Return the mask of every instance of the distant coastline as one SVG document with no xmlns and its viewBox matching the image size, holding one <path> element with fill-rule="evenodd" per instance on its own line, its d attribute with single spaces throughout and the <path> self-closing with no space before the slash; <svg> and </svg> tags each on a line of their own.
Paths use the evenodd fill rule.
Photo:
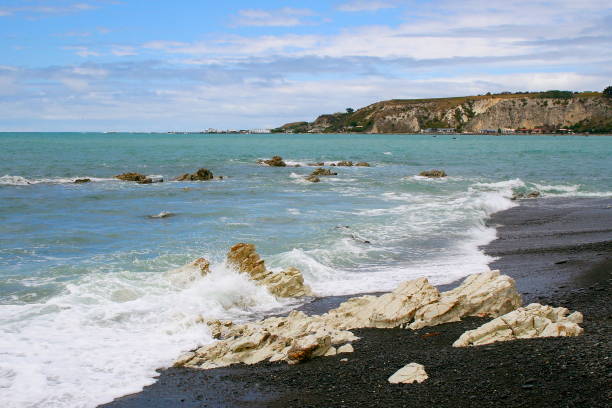
<svg viewBox="0 0 612 408">
<path fill-rule="evenodd" d="M 612 97 L 596 92 L 547 91 L 532 93 L 521 92 L 445 98 L 404 100 L 396 99 L 376 103 L 357 110 L 348 107 L 345 112 L 321 115 L 314 122 L 296 122 L 288 123 L 271 131 L 275 133 L 338 133 L 397 134 L 411 133 L 448 134 L 612 134 Z"/>
</svg>

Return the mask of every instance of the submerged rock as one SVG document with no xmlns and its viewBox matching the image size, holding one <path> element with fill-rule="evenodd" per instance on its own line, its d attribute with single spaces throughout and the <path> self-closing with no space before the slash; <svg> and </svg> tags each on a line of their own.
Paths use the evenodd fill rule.
<svg viewBox="0 0 612 408">
<path fill-rule="evenodd" d="M 210 262 L 204 258 L 199 258 L 194 261 L 179 268 L 166 272 L 166 276 L 176 285 L 183 287 L 187 286 L 207 275 L 210 273 Z"/>
<path fill-rule="evenodd" d="M 265 164 L 272 167 L 284 167 L 288 166 L 286 164 L 280 156 L 274 156 L 270 159 L 266 160 L 258 160 L 258 163 L 263 164 Z"/>
<path fill-rule="evenodd" d="M 514 193 L 511 199 L 512 200 L 524 199 L 529 198 L 537 198 L 541 196 L 541 194 L 539 191 L 535 190 L 527 194 L 523 193 Z"/>
<path fill-rule="evenodd" d="M 419 176 L 431 178 L 440 178 L 447 177 L 447 175 L 444 170 L 432 170 L 419 172 Z"/>
<path fill-rule="evenodd" d="M 530 192 L 527 196 L 527 198 L 537 198 L 541 196 L 541 193 L 538 191 L 532 191 L 534 192 Z"/>
<path fill-rule="evenodd" d="M 80 184 L 87 183 L 91 182 L 91 179 L 87 178 L 83 178 L 85 179 L 75 179 L 74 182 L 76 184 Z"/>
<path fill-rule="evenodd" d="M 429 378 L 427 374 L 423 365 L 416 363 L 410 363 L 399 370 L 390 377 L 389 376 L 388 382 L 394 384 L 410 384 L 415 382 L 419 383 L 423 382 Z"/>
<path fill-rule="evenodd" d="M 371 165 L 369 163 L 365 162 L 360 162 L 356 164 L 355 165 L 355 166 L 362 167 L 371 167 Z"/>
<path fill-rule="evenodd" d="M 483 325 L 476 329 L 465 332 L 458 340 L 453 343 L 453 347 L 462 347 L 482 345 L 498 342 L 532 338 L 545 337 L 578 336 L 582 334 L 583 330 L 579 325 L 584 320 L 581 312 L 574 312 L 568 316 L 569 310 L 562 307 L 555 308 L 534 303 L 501 316 Z"/>
<path fill-rule="evenodd" d="M 320 178 L 315 175 L 311 175 L 313 174 L 310 175 L 305 177 L 306 180 L 310 182 L 317 183 L 321 181 Z"/>
<path fill-rule="evenodd" d="M 172 217 L 176 214 L 169 212 L 163 211 L 158 214 L 154 215 L 149 215 L 148 218 L 153 219 L 161 219 L 171 217 Z"/>
<path fill-rule="evenodd" d="M 129 172 L 128 173 L 124 173 L 116 176 L 114 177 L 116 178 L 123 181 L 129 181 L 143 183 L 147 180 L 147 176 L 144 175 L 139 173 Z"/>
<path fill-rule="evenodd" d="M 175 181 L 205 181 L 212 180 L 214 177 L 213 173 L 209 170 L 205 168 L 201 168 L 195 173 L 191 174 L 187 173 L 180 176 Z"/>
<path fill-rule="evenodd" d="M 338 174 L 339 173 L 333 172 L 329 169 L 322 168 L 318 168 L 311 173 L 311 176 L 334 176 Z"/>
<path fill-rule="evenodd" d="M 341 161 L 336 164 L 338 166 L 352 167 L 353 166 L 353 162 L 351 161 Z"/>
<path fill-rule="evenodd" d="M 314 166 L 312 167 L 319 166 L 317 167 L 323 166 L 326 164 L 323 162 L 317 162 L 315 163 L 309 163 L 306 165 L 310 166 Z"/>
<path fill-rule="evenodd" d="M 242 273 L 246 273 L 255 281 L 260 285 L 266 286 L 271 293 L 280 297 L 299 297 L 312 295 L 310 287 L 304 283 L 303 277 L 300 271 L 292 267 L 280 272 L 271 272 L 266 269 L 264 260 L 261 259 L 253 244 L 240 243 L 233 246 L 227 254 L 227 261 L 229 265 L 235 268 Z"/>
</svg>

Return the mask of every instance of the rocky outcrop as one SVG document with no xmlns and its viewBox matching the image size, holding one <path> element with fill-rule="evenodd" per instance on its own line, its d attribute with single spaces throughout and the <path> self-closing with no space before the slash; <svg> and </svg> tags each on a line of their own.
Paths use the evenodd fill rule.
<svg viewBox="0 0 612 408">
<path fill-rule="evenodd" d="M 311 173 L 312 176 L 334 176 L 339 174 L 335 172 L 333 172 L 329 169 L 322 168 L 318 168 Z"/>
<path fill-rule="evenodd" d="M 273 317 L 257 322 L 237 324 L 215 320 L 208 322 L 212 334 L 219 342 L 201 348 L 180 359 L 180 364 L 196 368 L 213 368 L 238 363 L 253 364 L 264 360 L 283 361 L 293 364 L 315 357 L 335 354 L 352 350 L 347 344 L 359 339 L 349 330 L 360 328 L 415 328 L 456 321 L 465 316 L 498 316 L 520 306 L 520 297 L 516 291 L 513 280 L 497 271 L 470 276 L 457 289 L 441 293 L 424 278 L 405 282 L 392 292 L 379 296 L 365 296 L 352 298 L 324 314 L 308 316 L 302 312 L 294 311 L 285 317 Z M 270 274 L 252 245 L 239 243 L 228 253 L 228 261 L 240 271 L 248 274 L 258 281 L 265 281 Z M 296 289 L 301 288 L 298 281 Z"/>
<path fill-rule="evenodd" d="M 432 170 L 419 172 L 419 176 L 423 177 L 434 178 L 440 178 L 447 177 L 447 175 L 444 170 L 437 170 Z"/>
<path fill-rule="evenodd" d="M 416 363 L 410 363 L 399 370 L 389 377 L 388 382 L 394 384 L 411 384 L 415 382 L 422 383 L 430 377 L 427 374 L 423 365 Z"/>
<path fill-rule="evenodd" d="M 353 162 L 351 161 L 338 161 L 340 162 L 336 163 L 336 166 L 352 167 L 353 166 Z"/>
<path fill-rule="evenodd" d="M 209 274 L 210 272 L 210 262 L 204 258 L 199 258 L 192 262 L 179 268 L 166 272 L 168 279 L 178 286 L 182 287 L 186 287 L 196 281 Z"/>
<path fill-rule="evenodd" d="M 265 164 L 272 167 L 284 167 L 288 166 L 286 164 L 280 156 L 274 156 L 270 159 L 266 160 L 258 160 L 259 165 L 260 164 Z"/>
<path fill-rule="evenodd" d="M 511 200 L 515 200 L 524 199 L 528 198 L 529 199 L 539 198 L 542 194 L 538 191 L 533 191 L 526 194 L 524 193 L 516 193 L 512 196 Z"/>
<path fill-rule="evenodd" d="M 499 270 L 469 276 L 459 287 L 441 294 L 439 301 L 426 306 L 418 310 L 414 317 L 414 321 L 410 326 L 411 330 L 460 320 L 465 316 L 476 316 L 481 317 L 488 316 L 497 317 L 522 306 L 522 300 L 516 288 L 514 280 L 508 276 L 500 274 Z"/>
<path fill-rule="evenodd" d="M 139 173 L 129 172 L 128 173 L 124 173 L 116 176 L 114 177 L 116 178 L 123 181 L 128 181 L 142 183 L 146 183 L 148 178 L 144 175 Z"/>
<path fill-rule="evenodd" d="M 534 303 L 501 316 L 483 325 L 476 329 L 465 332 L 458 340 L 453 343 L 453 347 L 460 347 L 475 346 L 510 340 L 544 337 L 577 336 L 582 334 L 583 330 L 579 325 L 583 320 L 583 316 L 579 311 L 568 315 L 569 310 L 561 307 L 556 308 Z"/>
<path fill-rule="evenodd" d="M 478 132 L 482 130 L 512 129 L 544 127 L 552 129 L 566 127 L 585 122 L 609 123 L 612 116 L 612 98 L 606 98 L 597 93 L 574 94 L 567 98 L 552 97 L 545 93 L 528 93 L 523 94 L 503 94 L 415 100 L 392 100 L 375 103 L 351 113 L 342 113 L 321 116 L 311 123 L 302 122 L 297 126 L 292 127 L 284 126 L 276 130 L 283 132 L 352 132 L 356 131 L 370 133 L 417 133 L 429 128 L 453 128 L 457 131 Z"/>
<path fill-rule="evenodd" d="M 214 177 L 213 173 L 209 170 L 201 167 L 198 171 L 192 174 L 187 173 L 180 176 L 175 181 L 205 181 L 212 180 Z"/>
<path fill-rule="evenodd" d="M 308 296 L 312 295 L 310 287 L 304 283 L 303 277 L 299 270 L 291 267 L 281 272 L 271 272 L 266 269 L 264 260 L 261 259 L 253 244 L 240 243 L 233 246 L 227 254 L 227 261 L 229 265 L 237 269 L 239 272 L 248 274 L 250 278 L 260 285 L 267 287 L 270 292 L 275 295 L 281 297 L 295 297 Z"/>
</svg>

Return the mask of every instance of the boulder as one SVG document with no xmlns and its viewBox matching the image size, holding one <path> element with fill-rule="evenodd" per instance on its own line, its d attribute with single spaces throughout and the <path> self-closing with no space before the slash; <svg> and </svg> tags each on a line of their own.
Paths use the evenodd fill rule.
<svg viewBox="0 0 612 408">
<path fill-rule="evenodd" d="M 270 159 L 266 160 L 258 160 L 258 163 L 263 164 L 265 164 L 272 167 L 286 167 L 286 164 L 280 156 L 274 156 Z"/>
<path fill-rule="evenodd" d="M 353 166 L 353 162 L 351 161 L 341 161 L 335 164 L 338 166 L 352 167 Z"/>
<path fill-rule="evenodd" d="M 419 176 L 431 178 L 440 178 L 447 177 L 447 175 L 444 170 L 437 170 L 433 169 L 435 170 L 423 171 L 419 174 Z"/>
<path fill-rule="evenodd" d="M 116 178 L 123 181 L 130 181 L 142 183 L 146 182 L 148 178 L 144 175 L 139 173 L 127 172 L 129 173 L 125 173 L 115 176 L 115 178 Z"/>
<path fill-rule="evenodd" d="M 204 258 L 199 258 L 194 261 L 179 268 L 166 272 L 166 276 L 177 286 L 186 287 L 210 273 L 210 262 Z"/>
<path fill-rule="evenodd" d="M 187 173 L 180 176 L 175 181 L 205 181 L 212 180 L 214 177 L 213 173 L 209 170 L 204 168 L 200 168 L 196 173 L 191 174 Z"/>
<path fill-rule="evenodd" d="M 320 178 L 315 175 L 311 175 L 313 174 L 310 175 L 305 177 L 306 180 L 310 182 L 317 183 L 321 181 Z"/>
<path fill-rule="evenodd" d="M 468 331 L 461 335 L 459 339 L 453 343 L 453 347 L 462 347 L 482 345 L 497 342 L 531 338 L 548 337 L 577 336 L 582 334 L 583 330 L 579 325 L 583 320 L 583 316 L 579 311 L 568 315 L 569 310 L 561 307 L 556 308 L 534 303 L 501 316 L 473 330 Z"/>
<path fill-rule="evenodd" d="M 333 172 L 331 170 L 323 168 L 318 168 L 311 173 L 311 176 L 334 176 L 338 174 L 339 173 Z"/>
<path fill-rule="evenodd" d="M 423 365 L 416 363 L 410 363 L 402 368 L 396 372 L 388 379 L 389 383 L 396 384 L 410 384 L 415 382 L 419 383 L 423 382 L 429 378 L 427 374 Z"/>
<path fill-rule="evenodd" d="M 355 166 L 362 167 L 371 167 L 371 165 L 369 163 L 365 162 L 360 162 L 356 164 L 355 165 Z"/>
<path fill-rule="evenodd" d="M 337 348 L 337 354 L 346 353 L 352 353 L 354 352 L 354 348 L 353 347 L 350 343 Z"/>
<path fill-rule="evenodd" d="M 75 185 L 76 184 L 80 184 L 87 183 L 91 182 L 91 179 L 87 178 L 83 178 L 85 179 L 78 179 L 74 180 Z"/>
<path fill-rule="evenodd" d="M 309 286 L 304 283 L 303 277 L 300 271 L 294 268 L 289 268 L 280 272 L 271 272 L 266 269 L 264 260 L 261 259 L 253 244 L 240 243 L 233 246 L 227 254 L 227 261 L 230 266 L 242 273 L 248 274 L 257 284 L 265 286 L 273 294 L 279 297 L 293 297 L 310 296 L 312 293 Z"/>
<path fill-rule="evenodd" d="M 537 198 L 541 196 L 541 193 L 538 191 L 531 191 L 527 196 L 527 198 Z"/>
<path fill-rule="evenodd" d="M 451 322 L 460 321 L 463 316 L 497 317 L 509 312 L 521 306 L 523 301 L 516 289 L 515 281 L 508 276 L 500 274 L 499 270 L 468 276 L 458 288 L 442 293 L 437 301 L 421 308 L 415 313 L 414 322 L 410 324 L 411 330 Z"/>
</svg>

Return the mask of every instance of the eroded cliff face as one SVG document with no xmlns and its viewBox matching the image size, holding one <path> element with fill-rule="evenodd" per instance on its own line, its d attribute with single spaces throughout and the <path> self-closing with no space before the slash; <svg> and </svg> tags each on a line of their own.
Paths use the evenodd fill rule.
<svg viewBox="0 0 612 408">
<path fill-rule="evenodd" d="M 578 94 L 569 99 L 551 98 L 544 98 L 531 94 L 522 95 L 500 95 L 421 100 L 394 100 L 376 103 L 351 113 L 320 116 L 315 122 L 307 123 L 301 122 L 301 127 L 282 127 L 281 130 L 300 132 L 322 132 L 353 131 L 371 133 L 413 133 L 429 128 L 454 128 L 459 131 L 478 132 L 484 129 L 510 129 L 544 127 L 557 128 L 570 126 L 585 120 L 601 119 L 608 120 L 612 117 L 612 98 L 606 98 L 598 94 L 583 96 Z"/>
</svg>

